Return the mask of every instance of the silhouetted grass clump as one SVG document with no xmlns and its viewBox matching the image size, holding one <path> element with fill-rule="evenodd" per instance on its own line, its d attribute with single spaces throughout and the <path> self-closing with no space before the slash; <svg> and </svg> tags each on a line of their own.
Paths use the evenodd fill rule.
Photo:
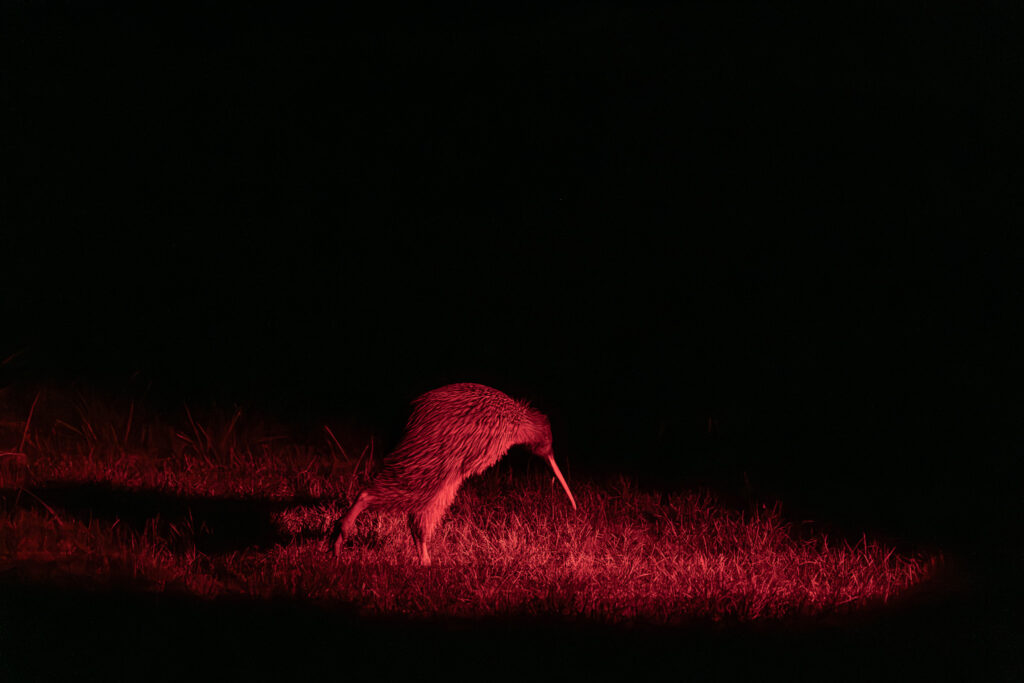
<svg viewBox="0 0 1024 683">
<path fill-rule="evenodd" d="M 367 614 L 423 616 L 543 615 L 611 622 L 673 623 L 698 618 L 750 620 L 832 612 L 887 601 L 926 577 L 935 558 L 906 556 L 866 538 L 854 545 L 793 528 L 777 507 L 741 512 L 722 505 L 707 491 L 643 491 L 626 476 L 607 483 L 572 481 L 580 509 L 574 513 L 548 475 L 515 473 L 505 464 L 467 482 L 439 529 L 434 546 L 435 566 L 423 569 L 415 559 L 404 517 L 367 514 L 350 549 L 338 560 L 329 553 L 324 541 L 378 458 L 370 442 L 351 454 L 327 425 L 318 439 L 295 440 L 236 411 L 199 419 L 187 408 L 173 424 L 143 413 L 131 402 L 127 410 L 111 411 L 95 400 L 43 398 L 16 420 L 12 406 L 4 406 L 0 451 L 0 569 L 23 580 L 184 592 L 210 598 L 222 596 L 281 597 L 352 606 Z"/>
</svg>

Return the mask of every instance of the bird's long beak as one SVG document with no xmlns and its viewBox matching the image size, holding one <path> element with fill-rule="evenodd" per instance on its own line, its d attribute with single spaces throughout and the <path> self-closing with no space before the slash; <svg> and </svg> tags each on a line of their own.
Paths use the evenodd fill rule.
<svg viewBox="0 0 1024 683">
<path fill-rule="evenodd" d="M 567 484 L 554 459 L 553 454 L 545 457 L 546 458 L 554 474 L 562 486 L 569 498 L 574 510 L 577 508 L 574 498 Z"/>
</svg>

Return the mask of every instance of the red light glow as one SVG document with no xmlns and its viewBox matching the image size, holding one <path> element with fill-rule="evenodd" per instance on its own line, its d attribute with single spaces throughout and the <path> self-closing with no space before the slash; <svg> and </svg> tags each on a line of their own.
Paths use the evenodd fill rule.
<svg viewBox="0 0 1024 683">
<path fill-rule="evenodd" d="M 853 546 L 795 532 L 776 508 L 753 514 L 731 511 L 703 492 L 664 493 L 642 490 L 625 477 L 609 485 L 577 480 L 572 483 L 578 510 L 566 504 L 560 482 L 550 474 L 525 476 L 500 466 L 467 480 L 438 524 L 431 546 L 433 566 L 421 567 L 403 515 L 383 513 L 361 517 L 348 546 L 337 557 L 328 551 L 329 535 L 372 472 L 372 447 L 357 456 L 347 453 L 326 429 L 320 443 L 298 443 L 274 437 L 265 427 L 234 416 L 201 421 L 187 414 L 177 430 L 133 408 L 129 430 L 128 412 L 104 414 L 93 405 L 73 418 L 40 405 L 30 429 L 22 422 L 5 434 L 0 462 L 0 561 L 7 576 L 18 579 L 187 593 L 213 599 L 223 596 L 278 597 L 352 605 L 369 614 L 437 616 L 565 615 L 607 622 L 675 623 L 695 618 L 752 620 L 831 612 L 888 601 L 929 575 L 932 558 L 904 555 L 866 539 Z"/>
</svg>

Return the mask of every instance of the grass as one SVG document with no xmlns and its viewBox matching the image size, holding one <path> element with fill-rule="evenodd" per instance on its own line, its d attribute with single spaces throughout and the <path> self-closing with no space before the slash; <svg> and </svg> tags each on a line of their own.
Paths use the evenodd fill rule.
<svg viewBox="0 0 1024 683">
<path fill-rule="evenodd" d="M 750 621 L 842 612 L 888 601 L 927 577 L 937 559 L 901 553 L 865 537 L 858 543 L 837 542 L 786 521 L 779 505 L 742 512 L 720 504 L 709 491 L 645 491 L 625 476 L 609 482 L 570 481 L 580 509 L 572 511 L 558 485 L 538 467 L 526 473 L 504 464 L 466 482 L 431 545 L 435 566 L 422 569 L 416 561 L 403 517 L 365 514 L 352 547 L 338 560 L 326 552 L 325 538 L 380 457 L 371 441 L 355 448 L 328 426 L 315 438 L 299 439 L 236 412 L 197 418 L 188 408 L 170 424 L 133 403 L 115 411 L 99 399 L 37 397 L 0 407 L 0 572 L 25 582 L 190 594 L 213 600 L 227 596 L 291 599 L 352 608 L 365 615 L 421 617 L 543 616 L 611 623 L 673 624 L 698 619 Z"/>
</svg>

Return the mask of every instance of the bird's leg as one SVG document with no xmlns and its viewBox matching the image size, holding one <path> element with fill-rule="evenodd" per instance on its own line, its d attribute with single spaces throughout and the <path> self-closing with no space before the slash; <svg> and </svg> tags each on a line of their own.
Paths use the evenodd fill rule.
<svg viewBox="0 0 1024 683">
<path fill-rule="evenodd" d="M 411 514 L 409 518 L 410 528 L 422 565 L 429 566 L 431 562 L 427 547 L 445 511 L 449 505 L 454 494 L 454 489 L 446 489 L 442 494 L 436 497 L 423 509 Z"/>
<path fill-rule="evenodd" d="M 356 501 L 346 513 L 340 523 L 340 529 L 334 543 L 334 552 L 336 556 L 340 556 L 344 546 L 345 539 L 350 537 L 354 534 L 356 519 L 363 510 L 373 502 L 373 495 L 364 489 L 357 497 Z"/>
<path fill-rule="evenodd" d="M 410 513 L 408 516 L 408 524 L 413 541 L 415 547 L 423 566 L 430 566 L 431 562 L 426 543 L 427 539 L 427 534 L 423 524 L 422 513 Z"/>
</svg>

